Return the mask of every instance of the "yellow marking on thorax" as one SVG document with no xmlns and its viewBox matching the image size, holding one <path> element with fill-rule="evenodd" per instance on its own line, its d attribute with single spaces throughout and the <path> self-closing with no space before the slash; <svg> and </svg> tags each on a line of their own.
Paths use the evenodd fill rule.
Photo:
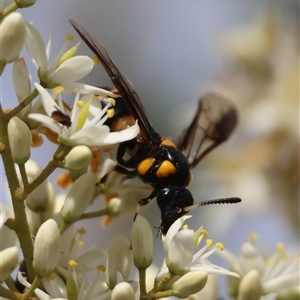
<svg viewBox="0 0 300 300">
<path fill-rule="evenodd" d="M 175 168 L 174 164 L 167 160 L 166 160 L 162 162 L 162 163 L 156 172 L 156 176 L 160 178 L 165 178 L 176 173 L 176 166 Z"/>
<path fill-rule="evenodd" d="M 138 164 L 137 169 L 138 173 L 141 175 L 145 175 L 147 171 L 148 171 L 155 161 L 155 158 L 151 157 L 145 159 L 140 163 Z"/>
<path fill-rule="evenodd" d="M 176 150 L 176 146 L 171 140 L 167 139 L 163 139 L 161 143 L 161 145 L 165 146 L 169 146 L 175 148 Z"/>
</svg>

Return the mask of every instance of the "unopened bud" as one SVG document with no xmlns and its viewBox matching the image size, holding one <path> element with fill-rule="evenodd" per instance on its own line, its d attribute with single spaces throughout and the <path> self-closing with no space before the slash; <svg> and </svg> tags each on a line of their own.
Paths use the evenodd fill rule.
<svg viewBox="0 0 300 300">
<path fill-rule="evenodd" d="M 131 244 L 133 253 L 134 261 L 135 266 L 139 269 L 145 269 L 149 267 L 152 263 L 153 249 L 153 236 L 151 228 L 147 220 L 143 216 L 138 215 L 135 220 L 132 227 L 131 234 Z"/>
<path fill-rule="evenodd" d="M 33 266 L 35 271 L 38 275 L 43 277 L 51 274 L 57 265 L 60 257 L 61 247 L 61 239 L 59 229 L 57 223 L 53 219 L 49 219 L 43 223 L 39 229 L 35 239 L 34 248 Z"/>
<path fill-rule="evenodd" d="M 129 242 L 125 236 L 120 235 L 115 238 L 112 243 L 108 251 L 107 266 L 107 283 L 110 289 L 113 289 L 117 283 L 117 276 L 119 272 L 122 276 L 124 281 L 128 279 L 130 274 L 132 262 L 132 251 L 130 250 L 130 246 Z"/>
<path fill-rule="evenodd" d="M 14 246 L 15 247 L 10 247 L 0 252 L 0 281 L 3 281 L 7 279 L 13 271 L 14 269 L 17 265 L 19 261 L 18 250 L 18 248 Z"/>
<path fill-rule="evenodd" d="M 76 222 L 80 217 L 86 209 L 90 203 L 93 197 L 95 190 L 96 179 L 94 174 L 91 172 L 87 172 L 76 180 L 73 184 L 70 190 L 67 195 L 61 212 L 64 222 L 68 224 Z"/>
<path fill-rule="evenodd" d="M 194 271 L 188 273 L 184 275 L 179 279 L 172 285 L 172 289 L 173 295 L 179 298 L 186 298 L 193 294 L 197 293 L 198 292 L 202 289 L 203 289 L 207 281 L 208 277 L 208 273 L 204 271 Z"/>
<path fill-rule="evenodd" d="M 10 63 L 17 59 L 22 49 L 25 42 L 26 35 L 26 31 L 25 22 L 21 14 L 17 12 L 12 12 L 3 19 L 0 25 L 0 50 L 1 48 L 0 55 L 0 63 Z"/>
<path fill-rule="evenodd" d="M 19 6 L 19 7 L 23 8 L 32 6 L 33 5 L 34 5 L 37 0 L 16 0 L 16 2 Z"/>
<path fill-rule="evenodd" d="M 64 162 L 64 166 L 66 169 L 73 170 L 79 170 L 84 168 L 88 166 L 91 160 L 92 156 L 92 154 L 90 148 L 84 145 L 80 145 L 73 148 L 72 149 L 65 158 Z"/>
<path fill-rule="evenodd" d="M 122 282 L 118 284 L 117 284 L 113 290 L 111 297 L 111 300 L 135 300 L 135 296 L 134 291 L 130 284 L 126 282 Z"/>
<path fill-rule="evenodd" d="M 9 142 L 14 162 L 20 165 L 25 164 L 28 160 L 30 156 L 30 152 L 31 134 L 29 129 L 26 123 L 24 122 L 19 118 L 15 116 L 9 121 L 8 128 Z"/>
<path fill-rule="evenodd" d="M 254 270 L 249 271 L 247 274 L 242 277 L 239 287 L 238 298 L 236 299 L 241 300 L 258 300 L 261 298 L 262 294 L 262 285 L 260 275 L 258 271 L 253 269 Z"/>
</svg>

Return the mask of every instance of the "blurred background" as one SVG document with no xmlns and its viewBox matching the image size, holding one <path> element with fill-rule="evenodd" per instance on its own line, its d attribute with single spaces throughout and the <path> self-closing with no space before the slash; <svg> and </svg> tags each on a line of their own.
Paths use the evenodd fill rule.
<svg viewBox="0 0 300 300">
<path fill-rule="evenodd" d="M 245 0 L 209 1 L 173 0 L 157 1 L 129 0 L 125 1 L 109 0 L 53 0 L 49 1 L 39 0 L 33 7 L 23 10 L 22 14 L 39 29 L 46 43 L 52 29 L 54 29 L 53 46 L 51 52 L 53 58 L 63 44 L 67 33 L 72 33 L 79 39 L 67 20 L 72 18 L 100 39 L 117 65 L 133 83 L 141 98 L 152 124 L 163 136 L 171 136 L 190 122 L 196 109 L 199 97 L 206 92 L 212 90 L 223 94 L 232 99 L 239 110 L 239 124 L 231 138 L 215 150 L 193 170 L 193 181 L 190 187 L 196 202 L 216 198 L 235 196 L 241 197 L 244 201 L 238 205 L 209 206 L 193 211 L 193 217 L 188 224 L 195 229 L 203 223 L 214 241 L 222 241 L 229 250 L 237 254 L 242 242 L 246 240 L 250 232 L 257 231 L 266 253 L 273 250 L 277 242 L 284 242 L 293 253 L 298 253 L 299 233 L 299 4 L 297 0 L 249 1 Z M 117 219 L 103 229 L 100 220 L 87 221 L 83 226 L 94 229 L 88 232 L 86 240 L 107 247 L 116 233 L 129 234 L 132 220 L 131 216 Z M 11 80 L 10 65 L 1 79 L 1 99 L 6 107 L 14 106 L 16 101 Z M 100 65 L 83 81 L 93 85 L 111 85 L 110 81 Z M 153 227 L 154 235 L 160 222 L 160 211 L 155 204 L 143 211 Z M 49 157 L 40 157 L 39 149 L 33 151 L 32 158 L 44 166 L 56 147 L 50 144 L 47 149 Z M 157 254 L 155 262 L 159 264 L 164 253 L 159 237 L 155 242 Z M 83 42 L 78 53 L 93 56 Z M 30 72 L 35 75 L 35 67 L 26 59 Z"/>
</svg>

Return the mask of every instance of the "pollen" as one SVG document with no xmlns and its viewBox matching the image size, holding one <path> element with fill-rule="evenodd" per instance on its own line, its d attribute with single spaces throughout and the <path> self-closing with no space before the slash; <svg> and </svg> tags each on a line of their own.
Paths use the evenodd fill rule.
<svg viewBox="0 0 300 300">
<path fill-rule="evenodd" d="M 207 239 L 206 242 L 206 246 L 209 248 L 213 246 L 213 240 L 211 239 Z"/>
<path fill-rule="evenodd" d="M 94 65 L 98 65 L 99 64 L 99 60 L 97 56 L 93 56 L 92 59 L 94 63 Z"/>
<path fill-rule="evenodd" d="M 78 263 L 74 260 L 72 258 L 69 262 L 69 266 L 73 267 L 77 267 Z"/>
<path fill-rule="evenodd" d="M 53 89 L 53 94 L 52 92 L 53 97 L 55 97 L 61 93 L 62 93 L 64 89 L 62 86 L 58 86 Z"/>
<path fill-rule="evenodd" d="M 69 41 L 73 41 L 74 39 L 74 35 L 69 33 L 66 35 L 66 40 Z"/>
<path fill-rule="evenodd" d="M 111 108 L 112 109 L 108 109 L 107 111 L 107 115 L 109 119 L 110 118 L 114 117 L 115 113 L 115 110 Z"/>
<path fill-rule="evenodd" d="M 47 276 L 46 275 L 45 280 L 48 282 L 54 280 L 54 276 L 51 274 Z"/>
<path fill-rule="evenodd" d="M 220 250 L 223 251 L 225 248 L 224 244 L 222 242 L 218 242 L 214 245 Z"/>
<path fill-rule="evenodd" d="M 97 270 L 103 272 L 103 274 L 106 270 L 106 267 L 102 265 L 100 265 L 96 267 Z"/>
<path fill-rule="evenodd" d="M 285 247 L 283 243 L 278 243 L 276 246 L 277 251 L 280 253 L 284 253 L 285 249 Z"/>
<path fill-rule="evenodd" d="M 185 230 L 189 228 L 187 224 L 186 224 L 182 226 L 182 229 Z"/>
<path fill-rule="evenodd" d="M 200 235 L 203 235 L 206 239 L 209 235 L 209 234 L 207 230 L 203 229 L 200 231 Z"/>
</svg>

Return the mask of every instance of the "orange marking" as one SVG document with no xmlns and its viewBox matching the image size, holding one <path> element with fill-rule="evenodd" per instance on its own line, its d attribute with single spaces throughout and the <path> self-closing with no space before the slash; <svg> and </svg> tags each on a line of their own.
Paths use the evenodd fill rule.
<svg viewBox="0 0 300 300">
<path fill-rule="evenodd" d="M 176 166 L 175 168 L 174 164 L 167 160 L 164 160 L 161 165 L 156 172 L 156 176 L 160 178 L 165 178 L 176 173 Z"/>
<path fill-rule="evenodd" d="M 145 175 L 146 173 L 150 168 L 153 164 L 155 160 L 155 158 L 151 157 L 145 159 L 137 166 L 137 170 L 140 175 Z"/>
<path fill-rule="evenodd" d="M 169 146 L 175 148 L 176 150 L 176 146 L 171 140 L 167 139 L 163 139 L 165 140 L 162 140 L 161 145 L 165 146 Z"/>
</svg>

